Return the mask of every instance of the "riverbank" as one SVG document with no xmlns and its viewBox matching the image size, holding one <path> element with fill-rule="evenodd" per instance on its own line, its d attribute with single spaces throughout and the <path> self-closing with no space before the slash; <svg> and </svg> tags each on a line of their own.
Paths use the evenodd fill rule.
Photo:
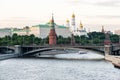
<svg viewBox="0 0 120 80">
<path fill-rule="evenodd" d="M 17 54 L 0 54 L 0 60 L 9 59 L 10 58 L 17 57 Z"/>
<path fill-rule="evenodd" d="M 112 64 L 116 67 L 120 69 L 120 56 L 107 55 L 106 57 L 105 55 L 105 59 L 111 62 L 112 62 Z"/>
</svg>

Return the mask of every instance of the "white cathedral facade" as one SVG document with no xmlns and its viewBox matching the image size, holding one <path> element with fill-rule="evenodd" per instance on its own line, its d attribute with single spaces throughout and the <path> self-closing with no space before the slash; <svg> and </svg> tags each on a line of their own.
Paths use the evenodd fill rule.
<svg viewBox="0 0 120 80">
<path fill-rule="evenodd" d="M 81 22 L 80 22 L 79 26 L 76 25 L 75 18 L 75 14 L 73 14 L 72 17 L 71 24 L 70 24 L 68 19 L 66 22 L 66 27 L 68 27 L 71 33 L 75 36 L 80 36 L 84 35 L 87 36 L 87 32 L 85 28 L 83 26 Z"/>
</svg>

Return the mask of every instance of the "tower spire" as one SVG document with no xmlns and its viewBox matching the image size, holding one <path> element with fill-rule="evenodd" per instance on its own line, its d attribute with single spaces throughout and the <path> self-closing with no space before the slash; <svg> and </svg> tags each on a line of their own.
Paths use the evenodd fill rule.
<svg viewBox="0 0 120 80">
<path fill-rule="evenodd" d="M 104 33 L 105 32 L 104 27 L 103 25 L 102 28 L 101 32 Z"/>
<path fill-rule="evenodd" d="M 54 17 L 52 12 L 52 21 L 54 24 Z"/>
<path fill-rule="evenodd" d="M 54 17 L 52 12 L 52 19 L 50 21 L 50 25 L 51 29 L 52 29 L 56 28 L 54 26 Z"/>
</svg>

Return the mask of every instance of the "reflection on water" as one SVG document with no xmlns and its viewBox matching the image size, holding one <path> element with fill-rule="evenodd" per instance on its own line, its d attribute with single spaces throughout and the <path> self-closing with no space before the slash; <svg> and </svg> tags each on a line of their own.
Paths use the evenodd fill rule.
<svg viewBox="0 0 120 80">
<path fill-rule="evenodd" d="M 59 54 L 55 55 L 56 58 L 67 59 L 104 59 L 104 56 L 99 54 L 94 53 L 96 52 L 89 52 L 91 51 L 87 52 L 77 53 L 63 54 Z"/>
<path fill-rule="evenodd" d="M 104 59 L 104 55 L 100 54 L 102 53 L 98 54 L 97 52 L 86 50 L 78 49 L 80 50 L 73 50 L 75 51 L 68 49 L 70 50 L 64 49 L 66 50 L 55 50 L 43 52 L 39 53 L 42 55 L 37 54 L 36 57 L 52 57 L 62 59 L 98 59 L 96 60 L 100 59 Z"/>
</svg>

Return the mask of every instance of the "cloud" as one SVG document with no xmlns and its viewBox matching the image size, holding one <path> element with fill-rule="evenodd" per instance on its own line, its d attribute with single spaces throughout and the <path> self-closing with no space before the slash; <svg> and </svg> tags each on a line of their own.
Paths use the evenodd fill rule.
<svg viewBox="0 0 120 80">
<path fill-rule="evenodd" d="M 11 17 L 7 19 L 0 20 L 0 28 L 7 27 L 19 27 L 20 28 L 26 26 L 30 26 L 35 25 L 40 23 L 40 20 L 31 18 L 32 19 L 25 17 Z"/>
<path fill-rule="evenodd" d="M 120 18 L 119 14 L 118 16 L 116 15 L 109 15 L 111 16 L 107 15 L 101 15 L 103 16 L 99 16 L 97 17 L 106 18 Z"/>
<path fill-rule="evenodd" d="M 6 19 L 0 19 L 0 22 L 28 22 L 26 21 L 36 22 L 40 20 L 36 18 L 37 19 L 25 17 L 10 17 Z"/>
<path fill-rule="evenodd" d="M 120 15 L 98 15 L 94 16 L 85 16 L 83 17 L 90 18 L 101 18 L 112 19 L 110 18 L 114 19 L 112 18 L 116 19 L 120 19 Z"/>
<path fill-rule="evenodd" d="M 118 0 L 107 0 L 105 1 L 97 2 L 94 4 L 101 6 L 107 6 L 116 7 L 120 7 L 120 1 Z"/>
<path fill-rule="evenodd" d="M 94 5 L 100 6 L 104 6 L 108 7 L 106 6 L 111 7 L 119 7 L 120 5 L 120 0 L 69 0 L 69 4 L 70 3 L 74 5 L 78 5 L 76 4 L 80 5 L 78 4 L 89 5 Z"/>
</svg>

